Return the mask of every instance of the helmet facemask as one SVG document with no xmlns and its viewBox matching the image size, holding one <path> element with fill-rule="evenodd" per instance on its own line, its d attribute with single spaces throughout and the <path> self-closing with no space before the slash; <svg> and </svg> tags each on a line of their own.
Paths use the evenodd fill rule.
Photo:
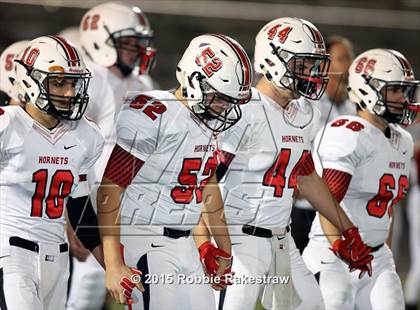
<svg viewBox="0 0 420 310">
<path fill-rule="evenodd" d="M 242 115 L 240 107 L 241 104 L 245 104 L 251 99 L 251 92 L 248 98 L 244 99 L 237 99 L 221 93 L 214 88 L 202 78 L 199 83 L 203 95 L 202 97 L 202 101 L 193 106 L 192 109 L 195 114 L 205 126 L 217 134 L 228 129 L 238 122 Z"/>
<path fill-rule="evenodd" d="M 279 49 L 273 46 L 273 52 L 279 59 L 286 69 L 284 74 L 279 81 L 282 86 L 311 100 L 319 100 L 323 94 L 328 83 L 328 73 L 330 62 L 329 55 L 305 53 L 294 53 L 284 50 L 279 51 Z M 286 63 L 285 59 L 289 59 Z"/>
<path fill-rule="evenodd" d="M 148 74 L 155 65 L 156 50 L 153 46 L 153 35 L 148 35 L 137 33 L 134 29 L 131 28 L 125 29 L 110 34 L 106 44 L 115 47 L 117 54 L 116 66 L 119 68 L 124 77 L 129 76 L 137 66 L 139 69 L 139 75 L 144 74 Z M 122 53 L 127 52 L 135 55 L 135 59 L 129 63 L 125 62 Z"/>
<path fill-rule="evenodd" d="M 406 126 L 412 124 L 416 117 L 418 111 L 420 111 L 420 103 L 416 102 L 416 94 L 419 90 L 419 81 L 386 81 L 375 78 L 371 78 L 364 76 L 370 86 L 375 90 L 378 100 L 373 109 L 375 113 L 390 123 L 397 123 Z"/>
<path fill-rule="evenodd" d="M 45 72 L 38 70 L 32 70 L 30 74 L 33 79 L 37 82 L 40 92 L 38 99 L 36 101 L 36 106 L 41 110 L 60 119 L 71 120 L 80 120 L 86 109 L 89 99 L 87 92 L 88 87 L 91 76 L 90 72 L 81 74 L 54 72 Z M 64 93 L 66 87 L 74 89 L 74 93 L 71 97 L 65 94 L 60 94 L 60 92 Z"/>
</svg>

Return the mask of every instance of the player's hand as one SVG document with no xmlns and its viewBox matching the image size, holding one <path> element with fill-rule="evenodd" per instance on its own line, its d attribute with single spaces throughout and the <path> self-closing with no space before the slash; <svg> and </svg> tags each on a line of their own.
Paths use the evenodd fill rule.
<svg viewBox="0 0 420 310">
<path fill-rule="evenodd" d="M 342 240 L 339 239 L 334 242 L 331 249 L 334 253 L 337 256 L 349 265 L 349 271 L 360 270 L 359 279 L 367 272 L 370 277 L 372 274 L 372 269 L 371 262 L 373 259 L 373 255 L 371 255 L 371 248 L 365 244 L 362 240 L 358 230 L 356 227 L 352 227 L 343 232 L 344 239 Z"/>
<path fill-rule="evenodd" d="M 113 266 L 107 266 L 105 278 L 105 285 L 110 294 L 115 301 L 116 302 L 122 304 L 126 304 L 131 301 L 132 290 L 136 288 L 142 292 L 144 292 L 144 289 L 141 283 L 140 278 L 141 273 L 137 270 L 131 269 L 124 264 Z"/>
<path fill-rule="evenodd" d="M 213 281 L 212 286 L 214 290 L 218 291 L 222 290 L 226 288 L 226 286 L 231 285 L 233 284 L 231 280 L 234 275 L 234 271 L 233 273 L 231 269 L 232 261 L 232 257 L 228 258 L 220 257 L 217 260 L 219 264 L 219 267 L 217 271 L 215 276 L 217 280 L 218 281 Z"/>
<path fill-rule="evenodd" d="M 89 250 L 85 248 L 77 236 L 73 233 L 68 233 L 68 239 L 71 253 L 78 261 L 82 262 L 86 261 L 86 260 L 90 254 Z"/>
<path fill-rule="evenodd" d="M 215 290 L 221 290 L 227 285 L 233 284 L 225 278 L 232 274 L 231 267 L 232 256 L 223 250 L 218 248 L 208 241 L 207 241 L 199 246 L 200 259 L 203 265 L 205 272 L 209 277 L 213 278 L 217 276 L 220 281 L 219 283 L 213 283 L 212 286 Z"/>
</svg>

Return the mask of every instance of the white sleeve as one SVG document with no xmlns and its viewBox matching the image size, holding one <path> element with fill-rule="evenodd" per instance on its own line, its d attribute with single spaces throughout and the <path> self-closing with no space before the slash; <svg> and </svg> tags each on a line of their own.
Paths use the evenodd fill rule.
<svg viewBox="0 0 420 310">
<path fill-rule="evenodd" d="M 240 150 L 242 146 L 246 144 L 249 139 L 249 135 L 251 134 L 251 128 L 249 124 L 243 116 L 239 122 L 226 131 L 222 132 L 218 137 L 218 146 L 220 150 L 233 154 L 237 154 Z"/>
<path fill-rule="evenodd" d="M 130 153 L 142 161 L 146 161 L 149 156 L 154 153 L 157 148 L 158 136 L 162 119 L 161 115 L 157 116 L 155 120 L 148 116 L 140 109 L 131 108 L 129 103 L 123 104 L 123 106 L 118 116 L 117 125 L 117 144 Z"/>
<path fill-rule="evenodd" d="M 343 171 L 353 175 L 355 168 L 360 164 L 364 157 L 363 146 L 361 142 L 361 132 L 356 132 L 343 126 L 339 127 L 331 127 L 330 123 L 325 130 L 326 131 L 320 130 L 314 142 L 314 149 L 317 153 L 321 161 L 323 169 L 333 169 Z"/>
<path fill-rule="evenodd" d="M 88 155 L 83 164 L 81 168 L 81 172 L 83 172 L 87 171 L 91 168 L 92 168 L 95 163 L 98 159 L 102 153 L 104 146 L 105 141 L 103 137 L 95 125 L 95 128 L 91 127 L 92 139 L 89 145 L 88 144 L 89 150 Z"/>
</svg>

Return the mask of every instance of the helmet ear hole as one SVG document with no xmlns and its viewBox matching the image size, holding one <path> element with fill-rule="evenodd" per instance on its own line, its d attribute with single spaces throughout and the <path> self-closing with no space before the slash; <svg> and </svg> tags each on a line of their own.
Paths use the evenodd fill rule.
<svg viewBox="0 0 420 310">
<path fill-rule="evenodd" d="M 275 66 L 275 65 L 272 61 L 267 58 L 265 58 L 265 62 L 271 67 Z M 261 68 L 264 66 L 260 65 Z"/>
<path fill-rule="evenodd" d="M 24 83 L 25 87 L 30 88 L 31 88 L 31 84 L 30 84 L 25 80 L 21 81 Z M 33 97 L 33 94 L 32 95 Z"/>
<path fill-rule="evenodd" d="M 366 96 L 368 93 L 364 90 L 360 88 L 359 87 L 359 91 L 362 95 Z"/>
</svg>

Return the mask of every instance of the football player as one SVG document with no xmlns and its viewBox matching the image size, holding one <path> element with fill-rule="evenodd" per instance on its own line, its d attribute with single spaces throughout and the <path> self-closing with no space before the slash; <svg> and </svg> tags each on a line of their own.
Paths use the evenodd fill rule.
<svg viewBox="0 0 420 310">
<path fill-rule="evenodd" d="M 196 226 L 201 215 L 208 224 L 218 247 L 219 262 L 217 276 L 229 271 L 231 246 L 228 232 L 223 217 L 223 204 L 215 176 L 216 160 L 214 154 L 216 147 L 214 135 L 231 127 L 239 120 L 241 114 L 239 105 L 248 102 L 251 96 L 252 71 L 250 61 L 243 49 L 237 42 L 222 34 L 208 34 L 196 37 L 190 43 L 178 65 L 176 75 L 180 85 L 174 92 L 156 91 L 141 93 L 134 96 L 123 106 L 117 121 L 118 140 L 107 165 L 102 183 L 98 191 L 98 214 L 106 265 L 106 287 L 117 302 L 125 302 L 131 295 L 130 280 L 134 273 L 123 263 L 120 254 L 120 240 L 131 257 L 125 257 L 126 265 L 135 267 L 143 273 L 142 278 L 144 287 L 143 300 L 145 309 L 215 309 L 214 298 L 209 284 L 203 283 L 204 272 L 190 230 Z M 121 206 L 121 218 L 117 219 Z M 123 292 L 120 281 L 125 288 Z"/>
<path fill-rule="evenodd" d="M 59 36 L 43 36 L 29 42 L 17 60 L 16 71 L 16 86 L 27 104 L 23 108 L 19 106 L 10 106 L 0 109 L 0 237 L 0 309 L 64 309 L 68 277 L 68 245 L 65 241 L 65 210 L 68 197 L 83 180 L 87 170 L 92 166 L 102 152 L 103 140 L 97 128 L 83 117 L 89 99 L 87 91 L 91 75 L 77 49 Z"/>
<path fill-rule="evenodd" d="M 238 279 L 248 279 L 227 287 L 223 309 L 254 309 L 257 299 L 261 294 L 264 309 L 323 309 L 323 301 L 314 276 L 307 269 L 291 237 L 289 226 L 294 193 L 297 189 L 318 210 L 338 226 L 344 237 L 339 247 L 339 255 L 355 269 L 369 270 L 371 257 L 356 228 L 336 203 L 324 182 L 315 172 L 311 154 L 311 134 L 318 123 L 319 113 L 305 98 L 317 100 L 321 97 L 328 82 L 328 71 L 329 57 L 326 53 L 322 36 L 316 27 L 306 20 L 285 17 L 273 20 L 263 27 L 256 37 L 255 54 L 255 70 L 262 75 L 253 92 L 253 99 L 243 109 L 243 116 L 239 124 L 224 134 L 218 143 L 221 150 L 218 178 L 222 178 L 222 190 L 232 242 L 233 268 Z"/>
<path fill-rule="evenodd" d="M 0 106 L 17 105 L 24 106 L 23 98 L 19 98 L 16 87 L 14 86 L 16 79 L 16 72 L 15 68 L 16 64 L 14 61 L 19 52 L 26 46 L 29 41 L 18 41 L 9 46 L 1 53 L 0 58 Z"/>
<path fill-rule="evenodd" d="M 140 9 L 121 2 L 107 2 L 94 7 L 85 13 L 81 21 L 79 30 L 80 36 L 80 42 L 94 76 L 89 90 L 90 98 L 90 104 L 87 109 L 86 116 L 96 122 L 105 138 L 106 142 L 103 153 L 88 176 L 88 181 L 91 186 L 90 193 L 91 202 L 83 194 L 69 203 L 79 210 L 85 210 L 83 218 L 72 218 L 72 222 L 78 226 L 75 230 L 87 247 L 91 250 L 100 244 L 99 236 L 90 229 L 83 228 L 83 226 L 95 226 L 96 217 L 92 206 L 96 206 L 96 194 L 105 166 L 116 141 L 114 125 L 119 111 L 127 95 L 131 91 L 151 90 L 153 83 L 150 77 L 149 72 L 153 64 L 156 51 L 152 46 L 153 32 L 147 17 Z M 101 309 L 106 292 L 104 270 L 91 255 L 86 262 L 80 262 L 73 258 L 73 279 L 77 279 L 71 287 L 68 304 L 68 309 Z"/>
<path fill-rule="evenodd" d="M 368 245 L 374 258 L 372 266 L 373 277 L 360 279 L 354 273 L 348 273 L 345 265 L 330 252 L 329 247 L 336 249 L 339 242 L 336 227 L 318 213 L 313 223 L 309 243 L 303 254 L 306 263 L 313 273 L 320 272 L 320 286 L 327 309 L 404 309 L 404 300 L 400 280 L 395 269 L 395 265 L 390 247 L 391 243 L 390 236 L 393 208 L 404 196 L 408 188 L 410 163 L 413 153 L 413 141 L 411 135 L 401 126 L 409 126 L 414 120 L 420 103 L 415 103 L 414 96 L 419 84 L 414 78 L 414 74 L 408 61 L 401 53 L 386 49 L 372 49 L 361 54 L 353 62 L 349 69 L 349 97 L 358 107 L 357 116 L 342 116 L 329 123 L 326 128 L 317 135 L 315 142 L 323 175 L 332 193 L 348 215 L 360 229 L 361 235 Z"/>
</svg>

